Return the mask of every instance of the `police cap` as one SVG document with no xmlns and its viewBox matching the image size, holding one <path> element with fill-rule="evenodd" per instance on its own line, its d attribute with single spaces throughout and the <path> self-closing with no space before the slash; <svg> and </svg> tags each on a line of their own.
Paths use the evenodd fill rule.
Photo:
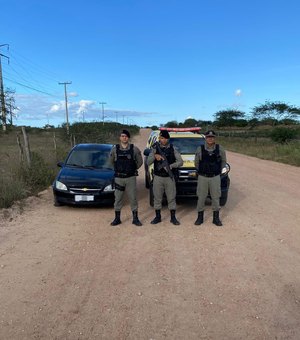
<svg viewBox="0 0 300 340">
<path fill-rule="evenodd" d="M 124 129 L 123 129 L 120 134 L 120 135 L 124 134 L 129 138 L 130 138 L 130 134 L 128 130 Z"/>
<path fill-rule="evenodd" d="M 170 137 L 169 132 L 166 130 L 161 130 L 160 132 L 160 136 L 164 138 L 169 139 Z"/>
<path fill-rule="evenodd" d="M 209 130 L 205 132 L 205 136 L 208 137 L 215 137 L 216 135 L 214 131 L 213 130 Z"/>
</svg>

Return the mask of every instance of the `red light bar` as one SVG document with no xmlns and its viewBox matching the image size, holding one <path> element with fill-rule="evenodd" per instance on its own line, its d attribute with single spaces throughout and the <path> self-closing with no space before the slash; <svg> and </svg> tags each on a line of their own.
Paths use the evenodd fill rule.
<svg viewBox="0 0 300 340">
<path fill-rule="evenodd" d="M 201 127 L 197 127 L 183 128 L 172 128 L 164 127 L 160 127 L 159 130 L 163 130 L 177 132 L 197 132 L 201 130 Z"/>
</svg>

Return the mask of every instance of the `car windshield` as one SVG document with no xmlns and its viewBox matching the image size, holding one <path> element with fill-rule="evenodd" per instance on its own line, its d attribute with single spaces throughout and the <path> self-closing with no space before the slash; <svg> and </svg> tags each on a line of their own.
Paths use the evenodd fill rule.
<svg viewBox="0 0 300 340">
<path fill-rule="evenodd" d="M 198 147 L 206 142 L 204 138 L 185 138 L 187 137 L 181 138 L 177 138 L 171 137 L 170 139 L 170 143 L 172 143 L 178 150 L 181 154 L 195 154 Z"/>
<path fill-rule="evenodd" d="M 66 165 L 87 168 L 103 169 L 104 168 L 112 169 L 108 162 L 110 150 L 86 150 L 80 149 L 82 150 L 77 150 L 75 149 L 69 156 L 67 160 Z"/>
</svg>

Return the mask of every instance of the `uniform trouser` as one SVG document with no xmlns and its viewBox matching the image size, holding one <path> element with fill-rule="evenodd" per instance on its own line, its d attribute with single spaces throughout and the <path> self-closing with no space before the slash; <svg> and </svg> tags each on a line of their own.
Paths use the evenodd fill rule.
<svg viewBox="0 0 300 340">
<path fill-rule="evenodd" d="M 128 197 L 131 208 L 132 211 L 136 211 L 138 208 L 138 206 L 136 194 L 136 176 L 132 176 L 127 178 L 122 178 L 116 177 L 115 180 L 116 187 L 114 192 L 115 200 L 114 207 L 115 211 L 121 211 L 121 210 L 123 206 L 123 197 L 125 192 L 126 192 Z M 124 190 L 120 190 L 123 186 Z"/>
<path fill-rule="evenodd" d="M 165 193 L 167 198 L 168 206 L 169 210 L 176 210 L 176 186 L 174 178 L 173 181 L 170 177 L 166 177 L 156 176 L 155 174 L 153 181 L 154 206 L 155 210 L 160 210 L 162 207 L 162 202 L 164 191 Z"/>
<path fill-rule="evenodd" d="M 199 212 L 204 210 L 205 205 L 205 201 L 207 197 L 207 196 L 209 192 L 211 197 L 212 203 L 212 207 L 213 211 L 219 211 L 220 207 L 219 202 L 219 200 L 221 196 L 221 180 L 220 175 L 219 175 L 212 177 L 205 177 L 200 175 L 198 176 L 197 191 L 198 200 L 197 205 L 197 211 Z"/>
</svg>

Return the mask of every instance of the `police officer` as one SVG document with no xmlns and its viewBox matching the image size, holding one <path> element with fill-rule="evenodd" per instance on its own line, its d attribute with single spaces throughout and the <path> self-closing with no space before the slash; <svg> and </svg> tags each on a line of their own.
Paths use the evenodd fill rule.
<svg viewBox="0 0 300 340">
<path fill-rule="evenodd" d="M 213 218 L 213 223 L 218 226 L 222 226 L 222 223 L 219 217 L 219 212 L 220 208 L 219 201 L 221 194 L 221 180 L 220 175 L 222 170 L 226 163 L 226 154 L 224 149 L 218 144 L 216 144 L 215 139 L 216 136 L 214 130 L 208 130 L 205 134 L 205 144 L 197 148 L 195 156 L 195 166 L 198 172 L 197 194 L 198 198 L 197 206 L 198 216 L 194 224 L 200 226 L 203 222 L 205 201 L 209 192 L 212 200 Z"/>
<path fill-rule="evenodd" d="M 120 217 L 123 201 L 124 192 L 126 191 L 128 196 L 133 216 L 132 224 L 138 226 L 142 226 L 142 224 L 139 220 L 138 215 L 138 205 L 136 195 L 136 177 L 138 174 L 137 170 L 142 166 L 143 162 L 141 151 L 135 146 L 129 143 L 130 133 L 126 130 L 122 130 L 120 134 L 120 144 L 116 144 L 112 149 L 110 155 L 110 163 L 114 166 L 115 174 L 115 201 L 114 205 L 115 213 L 115 219 L 111 223 L 112 227 L 122 223 Z"/>
<path fill-rule="evenodd" d="M 180 223 L 176 218 L 175 211 L 176 213 L 176 185 L 174 175 L 175 169 L 183 165 L 183 161 L 181 156 L 177 149 L 173 145 L 169 143 L 170 136 L 167 130 L 162 130 L 159 135 L 159 140 L 158 144 L 154 144 L 152 151 L 148 157 L 147 164 L 150 165 L 154 162 L 154 176 L 153 183 L 154 205 L 156 216 L 151 222 L 152 225 L 161 222 L 161 212 L 163 195 L 166 194 L 171 217 L 170 222 L 176 225 L 180 225 Z"/>
</svg>

